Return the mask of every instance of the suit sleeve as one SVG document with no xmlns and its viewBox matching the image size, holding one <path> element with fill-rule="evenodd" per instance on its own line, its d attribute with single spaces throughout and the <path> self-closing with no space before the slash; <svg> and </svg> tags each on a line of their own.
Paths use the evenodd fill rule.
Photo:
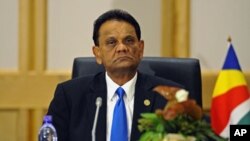
<svg viewBox="0 0 250 141">
<path fill-rule="evenodd" d="M 59 84 L 56 89 L 54 96 L 54 97 L 51 102 L 48 111 L 47 115 L 52 115 L 53 124 L 55 127 L 57 132 L 58 140 L 59 141 L 68 141 L 69 139 L 69 114 L 70 110 L 69 105 L 69 99 L 67 99 L 65 92 L 63 88 L 63 85 Z"/>
</svg>

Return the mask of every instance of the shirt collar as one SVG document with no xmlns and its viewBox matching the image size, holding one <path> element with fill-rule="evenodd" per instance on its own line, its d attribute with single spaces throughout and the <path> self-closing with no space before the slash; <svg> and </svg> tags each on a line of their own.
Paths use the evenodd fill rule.
<svg viewBox="0 0 250 141">
<path fill-rule="evenodd" d="M 116 89 L 119 87 L 122 87 L 124 90 L 126 94 L 125 94 L 127 98 L 128 101 L 132 100 L 134 96 L 135 90 L 135 85 L 137 78 L 137 74 L 138 76 L 137 71 L 133 78 L 124 84 L 125 85 L 120 86 L 113 81 L 108 75 L 106 71 L 105 76 L 106 74 L 106 81 L 107 85 L 108 93 L 107 99 L 110 100 L 112 100 L 114 98 Z"/>
</svg>

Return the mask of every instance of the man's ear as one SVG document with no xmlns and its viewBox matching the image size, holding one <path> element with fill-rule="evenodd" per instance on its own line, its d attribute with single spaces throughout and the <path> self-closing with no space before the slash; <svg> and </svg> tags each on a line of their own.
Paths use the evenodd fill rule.
<svg viewBox="0 0 250 141">
<path fill-rule="evenodd" d="M 98 64 L 102 64 L 101 54 L 100 49 L 98 46 L 93 46 L 92 49 L 92 51 L 96 59 L 96 61 Z"/>
<path fill-rule="evenodd" d="M 139 44 L 140 50 L 140 58 L 142 58 L 144 53 L 144 41 L 142 39 Z"/>
</svg>

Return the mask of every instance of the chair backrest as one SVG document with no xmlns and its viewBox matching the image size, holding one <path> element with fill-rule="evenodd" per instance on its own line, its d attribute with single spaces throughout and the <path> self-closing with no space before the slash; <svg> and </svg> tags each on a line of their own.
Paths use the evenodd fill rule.
<svg viewBox="0 0 250 141">
<path fill-rule="evenodd" d="M 200 64 L 198 59 L 190 58 L 177 58 L 155 57 L 144 57 L 139 65 L 138 70 L 141 72 L 162 77 L 166 79 L 169 79 L 183 85 L 188 90 L 190 94 L 189 96 L 194 99 L 195 99 L 197 103 L 201 106 L 202 106 L 202 98 L 201 79 L 201 75 Z M 94 57 L 78 57 L 74 59 L 72 75 L 72 78 L 75 78 L 81 76 L 98 73 L 99 72 L 104 71 L 104 69 L 102 65 L 98 65 L 96 62 Z"/>
</svg>

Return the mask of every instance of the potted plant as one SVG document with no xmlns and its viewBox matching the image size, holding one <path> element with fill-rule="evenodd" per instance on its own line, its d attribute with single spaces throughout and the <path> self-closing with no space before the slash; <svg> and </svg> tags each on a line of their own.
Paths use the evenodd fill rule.
<svg viewBox="0 0 250 141">
<path fill-rule="evenodd" d="M 209 140 L 218 141 L 225 141 L 226 139 L 220 137 L 214 133 L 209 123 L 203 119 L 203 113 L 201 107 L 196 104 L 195 100 L 188 99 L 188 91 L 174 87 L 162 86 L 162 85 L 154 88 L 154 91 L 163 96 L 168 100 L 168 102 L 164 109 L 159 109 L 154 112 L 156 113 L 145 113 L 141 114 L 142 118 L 138 120 L 139 124 L 138 127 L 142 134 L 139 141 L 211 141 Z"/>
</svg>

